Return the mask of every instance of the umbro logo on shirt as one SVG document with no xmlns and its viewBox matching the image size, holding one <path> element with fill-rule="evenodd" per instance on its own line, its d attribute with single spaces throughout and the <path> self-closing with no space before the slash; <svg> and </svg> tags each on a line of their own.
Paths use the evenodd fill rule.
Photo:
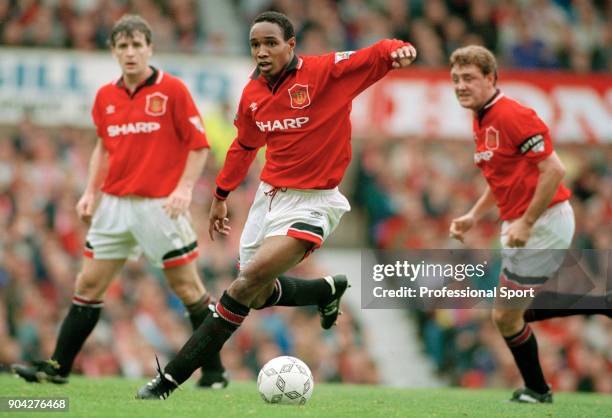
<svg viewBox="0 0 612 418">
<path fill-rule="evenodd" d="M 115 112 L 115 106 L 113 105 L 108 105 L 106 108 L 106 113 L 107 115 L 112 114 Z"/>
</svg>

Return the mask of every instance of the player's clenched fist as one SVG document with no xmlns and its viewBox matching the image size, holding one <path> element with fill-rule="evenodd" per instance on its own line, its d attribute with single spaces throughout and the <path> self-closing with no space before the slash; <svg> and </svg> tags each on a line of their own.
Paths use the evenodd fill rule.
<svg viewBox="0 0 612 418">
<path fill-rule="evenodd" d="M 417 53 L 416 49 L 411 45 L 406 45 L 397 49 L 390 54 L 393 60 L 392 67 L 396 69 L 401 68 L 407 67 L 416 59 Z"/>
</svg>

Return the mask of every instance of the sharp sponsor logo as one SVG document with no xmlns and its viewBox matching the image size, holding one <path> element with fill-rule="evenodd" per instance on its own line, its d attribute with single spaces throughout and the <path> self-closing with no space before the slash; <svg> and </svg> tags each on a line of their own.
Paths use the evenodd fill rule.
<svg viewBox="0 0 612 418">
<path fill-rule="evenodd" d="M 481 152 L 479 152 L 474 154 L 474 160 L 475 164 L 479 164 L 482 161 L 490 161 L 494 154 L 494 152 L 489 150 Z"/>
<path fill-rule="evenodd" d="M 308 123 L 310 117 L 300 117 L 296 118 L 289 118 L 280 120 L 266 121 L 255 121 L 259 129 L 263 132 L 271 132 L 279 130 L 297 129 Z"/>
<path fill-rule="evenodd" d="M 107 128 L 107 132 L 110 137 L 115 137 L 121 135 L 135 134 L 146 133 L 150 133 L 159 130 L 161 127 L 160 123 L 156 122 L 137 122 L 133 123 L 129 123 L 118 125 L 109 125 Z"/>
</svg>

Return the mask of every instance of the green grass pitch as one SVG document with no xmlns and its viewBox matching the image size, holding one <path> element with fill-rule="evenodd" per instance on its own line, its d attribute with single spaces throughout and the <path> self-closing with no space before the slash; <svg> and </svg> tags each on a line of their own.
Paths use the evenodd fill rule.
<svg viewBox="0 0 612 418">
<path fill-rule="evenodd" d="M 9 418 L 44 417 L 156 418 L 257 417 L 311 417 L 315 418 L 330 417 L 350 418 L 371 417 L 530 417 L 608 417 L 612 408 L 612 395 L 564 393 L 555 394 L 555 403 L 551 405 L 518 405 L 504 402 L 511 393 L 507 390 L 468 390 L 447 388 L 427 389 L 400 389 L 372 386 L 363 386 L 332 384 L 315 384 L 313 396 L 305 406 L 282 406 L 265 404 L 260 398 L 254 383 L 232 382 L 227 389 L 220 391 L 204 391 L 195 389 L 192 381 L 186 383 L 166 401 L 138 401 L 134 399 L 135 391 L 146 381 L 117 378 L 93 378 L 73 377 L 68 385 L 28 384 L 8 374 L 1 374 L 0 379 L 0 397 L 69 397 L 69 412 L 13 412 L 0 411 L 0 416 Z"/>
</svg>

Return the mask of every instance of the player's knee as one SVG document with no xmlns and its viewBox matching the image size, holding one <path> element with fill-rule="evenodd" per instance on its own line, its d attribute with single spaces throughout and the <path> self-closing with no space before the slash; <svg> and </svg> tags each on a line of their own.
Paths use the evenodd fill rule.
<svg viewBox="0 0 612 418">
<path fill-rule="evenodd" d="M 102 298 L 106 290 L 106 286 L 104 286 L 103 281 L 99 279 L 99 278 L 92 274 L 87 274 L 81 271 L 77 276 L 75 287 L 75 293 L 80 296 L 92 300 L 98 300 Z"/>
<path fill-rule="evenodd" d="M 184 265 L 165 269 L 164 271 L 167 281 L 171 289 L 184 304 L 191 304 L 197 302 L 205 293 L 205 289 L 193 265 Z"/>
<path fill-rule="evenodd" d="M 264 299 L 262 303 L 260 295 L 265 288 L 266 288 L 268 283 L 259 275 L 255 274 L 249 274 L 245 272 L 241 272 L 237 279 L 233 281 L 228 290 L 228 294 L 237 301 L 250 308 L 262 306 L 266 299 Z"/>
<path fill-rule="evenodd" d="M 493 309 L 492 314 L 492 318 L 496 325 L 503 335 L 506 335 L 513 332 L 522 325 L 522 313 L 521 311 L 505 309 Z"/>
<path fill-rule="evenodd" d="M 170 285 L 171 289 L 184 304 L 189 304 L 193 303 L 202 297 L 203 292 L 198 289 L 193 283 L 185 282 L 171 282 Z"/>
<path fill-rule="evenodd" d="M 246 306 L 250 306 L 250 304 L 253 298 L 253 292 L 252 287 L 248 280 L 244 277 L 240 275 L 232 283 L 229 287 L 227 291 L 228 295 L 238 302 Z"/>
<path fill-rule="evenodd" d="M 271 301 L 270 303 L 270 299 L 274 299 L 273 294 L 278 297 L 278 293 L 275 294 L 274 290 L 275 288 L 275 283 L 273 282 L 260 291 L 251 304 L 251 308 L 256 309 L 264 309 L 273 305 Z"/>
</svg>

